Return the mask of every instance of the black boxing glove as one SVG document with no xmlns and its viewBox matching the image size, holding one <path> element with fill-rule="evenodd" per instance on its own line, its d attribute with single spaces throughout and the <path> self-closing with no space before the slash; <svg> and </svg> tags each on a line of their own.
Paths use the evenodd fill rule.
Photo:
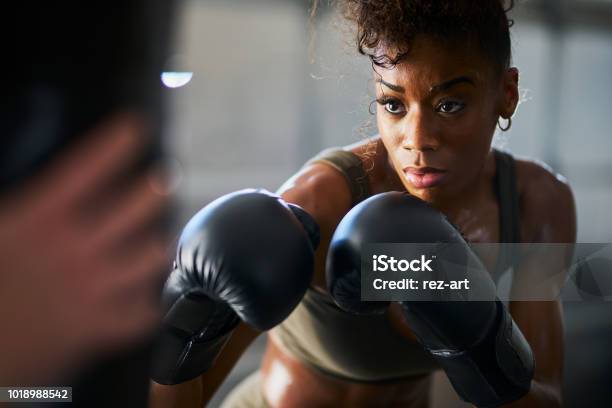
<svg viewBox="0 0 612 408">
<path fill-rule="evenodd" d="M 174 384 L 192 379 L 207 371 L 212 365 L 234 329 L 241 320 L 257 330 L 268 330 L 283 321 L 299 303 L 311 281 L 314 265 L 314 253 L 319 241 L 318 225 L 305 211 L 264 190 L 242 190 L 219 198 L 202 209 L 186 225 L 179 240 L 175 268 L 164 287 L 163 301 L 168 311 L 164 319 L 153 363 L 152 379 L 161 384 Z"/>
<path fill-rule="evenodd" d="M 461 398 L 480 407 L 494 407 L 519 399 L 529 391 L 534 370 L 534 358 L 530 347 L 503 304 L 496 296 L 495 287 L 488 272 L 468 246 L 462 236 L 445 216 L 423 201 L 406 193 L 392 192 L 372 197 L 353 208 L 343 219 L 333 235 L 328 253 L 326 276 L 329 291 L 340 308 L 353 313 L 380 313 L 385 311 L 390 302 L 361 302 L 361 255 L 367 243 L 448 243 L 459 247 L 462 251 L 447 251 L 451 262 L 445 262 L 446 273 L 465 272 L 467 262 L 470 266 L 471 282 L 478 286 L 479 298 L 489 300 L 471 301 L 444 301 L 417 301 L 418 291 L 414 292 L 415 299 L 400 302 L 406 320 L 421 343 L 446 372 L 454 388 Z M 448 255 L 443 250 L 437 257 Z"/>
</svg>

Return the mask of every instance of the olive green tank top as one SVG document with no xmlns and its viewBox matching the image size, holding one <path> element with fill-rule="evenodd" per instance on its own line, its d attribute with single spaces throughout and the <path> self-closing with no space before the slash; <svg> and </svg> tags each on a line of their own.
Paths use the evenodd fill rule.
<svg viewBox="0 0 612 408">
<path fill-rule="evenodd" d="M 289 317 L 273 330 L 275 337 L 286 350 L 307 365 L 328 375 L 349 381 L 375 383 L 394 382 L 427 375 L 439 367 L 420 345 L 405 338 L 392 326 L 387 315 L 358 316 L 342 311 L 334 302 L 330 295 L 311 287 L 307 291 L 302 301 Z M 495 189 L 500 205 L 500 242 L 520 242 L 518 197 L 513 157 L 506 153 L 495 151 L 497 166 Z M 368 179 L 360 158 L 351 152 L 336 148 L 323 151 L 307 163 L 322 162 L 335 168 L 344 175 L 351 190 L 353 206 L 370 196 Z M 502 253 L 498 258 L 497 267 L 498 271 L 506 268 L 513 256 Z"/>
</svg>

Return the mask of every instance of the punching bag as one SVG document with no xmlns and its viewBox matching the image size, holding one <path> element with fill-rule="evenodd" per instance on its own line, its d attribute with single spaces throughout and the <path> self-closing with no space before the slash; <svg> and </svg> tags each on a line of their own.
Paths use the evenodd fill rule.
<svg viewBox="0 0 612 408">
<path fill-rule="evenodd" d="M 174 5 L 172 0 L 124 0 L 119 2 L 95 1 L 24 1 L 5 6 L 2 18 L 2 70 L 3 90 L 1 94 L 0 125 L 2 130 L 0 156 L 0 193 L 10 193 L 11 189 L 36 174 L 45 164 L 110 115 L 125 110 L 144 115 L 152 135 L 147 139 L 150 143 L 122 180 L 137 176 L 149 163 L 163 159 L 163 148 L 161 131 L 163 118 L 161 72 L 168 55 Z M 141 345 L 107 356 L 84 368 L 77 376 L 49 386 L 73 386 L 73 402 L 65 405 L 72 407 L 146 407 L 149 381 L 149 340 L 144 340 Z M 169 220 L 164 216 L 159 224 L 166 224 Z"/>
</svg>

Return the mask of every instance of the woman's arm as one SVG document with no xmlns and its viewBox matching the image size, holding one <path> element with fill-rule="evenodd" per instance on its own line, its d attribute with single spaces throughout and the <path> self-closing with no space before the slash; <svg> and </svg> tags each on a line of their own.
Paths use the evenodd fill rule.
<svg viewBox="0 0 612 408">
<path fill-rule="evenodd" d="M 313 279 L 313 285 L 326 291 L 325 270 L 327 253 L 331 237 L 341 219 L 350 210 L 352 202 L 351 192 L 344 176 L 336 169 L 326 164 L 320 163 L 314 163 L 295 175 L 280 187 L 277 193 L 286 201 L 300 206 L 312 216 L 318 224 L 320 233 L 320 243 L 315 255 L 315 271 Z"/>
<path fill-rule="evenodd" d="M 507 406 L 512 408 L 529 407 L 562 407 L 562 400 L 563 356 L 564 352 L 563 329 L 563 319 L 561 301 L 521 301 L 511 302 L 510 311 L 515 321 L 531 346 L 536 363 L 534 377 L 531 384 L 531 389 L 526 396 Z"/>
<path fill-rule="evenodd" d="M 540 167 L 540 176 L 533 179 L 532 187 L 526 189 L 522 209 L 526 225 L 537 225 L 527 237 L 529 242 L 540 243 L 567 243 L 565 247 L 556 246 L 554 250 L 539 251 L 523 260 L 515 274 L 512 291 L 514 296 L 520 300 L 510 302 L 510 311 L 515 321 L 530 344 L 536 361 L 534 378 L 530 392 L 525 397 L 509 406 L 514 407 L 560 407 L 562 403 L 562 391 L 564 348 L 564 335 L 562 306 L 559 297 L 572 256 L 572 245 L 576 239 L 576 219 L 573 195 L 567 184 Z M 536 285 L 537 281 L 543 276 L 547 276 L 546 287 Z M 560 250 L 565 252 L 561 257 Z M 535 285 L 537 290 L 532 290 Z"/>
<path fill-rule="evenodd" d="M 325 275 L 324 271 L 325 259 L 330 238 L 338 222 L 350 207 L 351 201 L 350 190 L 343 175 L 332 167 L 324 164 L 316 163 L 305 168 L 290 179 L 277 192 L 286 202 L 299 205 L 313 217 L 319 226 L 321 235 L 321 241 L 315 255 L 315 267 L 314 284 L 325 288 Z M 258 332 L 241 323 L 234 332 L 213 366 L 208 372 L 193 380 L 174 385 L 162 385 L 152 381 L 150 396 L 150 408 L 202 408 L 212 397 L 246 349 L 258 335 Z"/>
</svg>

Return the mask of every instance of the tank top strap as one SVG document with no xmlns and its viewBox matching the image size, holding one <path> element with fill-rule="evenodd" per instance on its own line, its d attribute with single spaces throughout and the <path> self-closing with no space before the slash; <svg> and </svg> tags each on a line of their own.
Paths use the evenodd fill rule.
<svg viewBox="0 0 612 408">
<path fill-rule="evenodd" d="M 333 167 L 339 171 L 345 178 L 350 189 L 352 198 L 352 206 L 354 206 L 371 195 L 368 177 L 361 160 L 358 156 L 350 151 L 344 150 L 337 147 L 324 150 L 308 161 L 306 165 L 317 163 L 324 163 Z"/>
<path fill-rule="evenodd" d="M 500 243 L 521 243 L 521 228 L 520 217 L 519 196 L 517 182 L 515 160 L 510 153 L 494 150 L 496 165 L 495 189 L 499 205 Z M 505 250 L 499 255 L 497 271 L 500 272 L 511 266 L 515 267 L 520 259 L 511 251 Z"/>
<path fill-rule="evenodd" d="M 518 243 L 521 242 L 520 229 L 520 221 L 519 198 L 516 176 L 515 161 L 513 157 L 508 153 L 497 150 L 494 150 L 497 170 L 496 175 L 496 189 L 500 210 L 499 214 L 500 218 L 500 242 Z"/>
</svg>

